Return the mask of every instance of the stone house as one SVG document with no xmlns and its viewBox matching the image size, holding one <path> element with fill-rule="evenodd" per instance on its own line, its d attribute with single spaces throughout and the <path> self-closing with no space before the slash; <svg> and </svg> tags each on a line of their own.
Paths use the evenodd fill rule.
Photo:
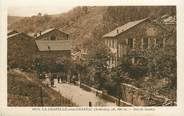
<svg viewBox="0 0 184 116">
<path fill-rule="evenodd" d="M 162 49 L 164 50 L 165 46 L 167 46 L 173 38 L 170 34 L 168 30 L 162 26 L 153 22 L 150 18 L 145 18 L 138 20 L 129 22 L 121 26 L 116 28 L 110 32 L 104 35 L 103 38 L 106 46 L 107 45 L 111 50 L 111 51 L 114 55 L 110 59 L 108 62 L 109 68 L 115 67 L 121 62 L 120 60 L 126 57 L 128 57 L 130 60 L 132 64 L 141 64 L 146 62 L 145 53 L 146 50 L 157 48 Z M 174 44 L 176 43 L 171 43 Z"/>
<path fill-rule="evenodd" d="M 51 29 L 46 30 L 42 32 L 40 30 L 39 34 L 36 34 L 35 38 L 35 42 L 37 46 L 38 49 L 36 57 L 41 57 L 44 63 L 49 64 L 53 64 L 58 62 L 62 62 L 62 60 L 67 59 L 71 59 L 71 54 L 72 42 L 73 41 L 69 40 L 69 34 L 66 33 L 61 30 L 55 28 L 51 28 Z"/>
</svg>

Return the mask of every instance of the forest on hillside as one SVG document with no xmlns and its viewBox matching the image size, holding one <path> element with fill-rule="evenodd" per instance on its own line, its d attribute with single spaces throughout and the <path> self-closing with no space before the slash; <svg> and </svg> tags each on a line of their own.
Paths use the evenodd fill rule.
<svg viewBox="0 0 184 116">
<path fill-rule="evenodd" d="M 53 27 L 62 29 L 70 34 L 71 39 L 76 40 L 80 40 L 76 43 L 82 44 L 89 40 L 93 39 L 94 38 L 96 39 L 101 38 L 102 35 L 110 31 L 116 27 L 124 24 L 130 21 L 137 20 L 142 18 L 149 17 L 155 19 L 160 17 L 165 14 L 170 15 L 176 15 L 176 7 L 172 6 L 78 6 L 67 12 L 62 14 L 54 15 L 50 15 L 38 13 L 38 14 L 30 17 L 16 18 L 16 21 L 11 21 L 14 19 L 13 16 L 9 16 L 8 19 L 8 29 L 13 29 L 22 32 L 31 33 L 35 33 Z"/>
<path fill-rule="evenodd" d="M 104 34 L 112 30 L 117 27 L 122 25 L 130 21 L 138 20 L 144 18 L 149 17 L 153 20 L 156 20 L 163 16 L 163 15 L 176 16 L 176 6 L 78 6 L 64 14 L 50 15 L 39 13 L 33 16 L 20 18 L 14 22 L 10 21 L 10 17 L 8 17 L 8 29 L 16 30 L 20 32 L 31 33 L 36 33 L 43 30 L 50 28 L 59 28 L 68 33 L 69 33 L 69 38 L 73 40 L 73 48 L 80 50 L 80 48 L 86 48 L 88 49 L 86 60 L 77 62 L 69 61 L 65 60 L 66 64 L 70 63 L 70 67 L 65 66 L 70 70 L 80 73 L 81 77 L 81 82 L 100 90 L 106 90 L 108 94 L 118 97 L 120 96 L 119 86 L 122 82 L 134 85 L 138 87 L 148 89 L 152 93 L 166 94 L 165 96 L 176 102 L 177 75 L 176 48 L 176 44 L 171 47 L 169 45 L 167 52 L 159 49 L 148 49 L 145 53 L 150 64 L 146 64 L 143 66 L 133 66 L 129 61 L 131 60 L 127 57 L 120 59 L 121 64 L 110 70 L 107 67 L 107 62 L 112 55 L 109 48 L 104 44 L 102 37 Z M 39 71 L 42 69 L 42 65 L 35 65 L 35 69 Z M 174 33 L 170 33 L 171 38 L 176 40 L 176 32 Z M 174 52 L 173 57 L 167 54 L 169 50 Z M 96 81 L 91 81 L 92 78 Z M 146 99 L 150 97 L 147 95 Z M 57 67 L 54 64 L 53 67 Z"/>
</svg>

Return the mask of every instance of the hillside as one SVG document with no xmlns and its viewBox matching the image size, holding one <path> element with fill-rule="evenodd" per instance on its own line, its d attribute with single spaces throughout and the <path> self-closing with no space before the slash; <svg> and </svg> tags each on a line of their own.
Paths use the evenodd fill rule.
<svg viewBox="0 0 184 116">
<path fill-rule="evenodd" d="M 50 88 L 42 84 L 40 80 L 35 77 L 34 73 L 26 73 L 16 69 L 8 72 L 8 106 L 42 106 L 41 99 L 41 89 L 42 87 L 42 92 L 43 106 L 70 106 L 70 104 L 73 104 L 70 101 L 63 97 L 57 92 Z"/>
<path fill-rule="evenodd" d="M 20 20 L 24 18 L 25 17 L 13 16 L 8 16 L 8 26 L 12 24 L 16 24 L 15 23 L 20 21 Z"/>
<path fill-rule="evenodd" d="M 147 17 L 156 18 L 157 18 L 165 14 L 174 15 L 176 15 L 176 11 L 175 7 L 170 6 L 168 7 L 158 6 L 154 6 L 150 7 L 146 6 L 143 7 L 139 6 L 135 7 L 131 6 L 115 6 L 117 7 L 111 6 L 78 6 L 71 10 L 66 13 L 55 15 L 46 15 L 38 14 L 37 16 L 27 17 L 26 17 L 22 19 L 15 22 L 17 23 L 12 23 L 11 18 L 12 17 L 8 17 L 8 25 L 9 23 L 8 29 L 14 29 L 18 31 L 26 32 L 27 33 L 31 33 L 45 30 L 46 29 L 53 27 L 60 28 L 69 33 L 71 38 L 72 39 L 77 41 L 74 41 L 74 45 L 78 46 L 82 45 L 87 42 L 85 41 L 92 40 L 95 38 L 101 38 L 102 35 L 110 31 L 116 27 L 124 24 L 130 21 L 139 19 Z"/>
</svg>

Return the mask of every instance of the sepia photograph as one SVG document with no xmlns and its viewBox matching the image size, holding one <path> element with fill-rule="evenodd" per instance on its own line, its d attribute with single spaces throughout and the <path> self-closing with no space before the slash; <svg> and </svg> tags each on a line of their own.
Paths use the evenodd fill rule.
<svg viewBox="0 0 184 116">
<path fill-rule="evenodd" d="M 177 56 L 176 17 L 176 6 L 111 6 L 87 6 L 79 6 L 65 7 L 61 6 L 44 8 L 40 7 L 26 7 L 20 6 L 8 7 L 7 26 L 7 105 L 10 107 L 32 107 L 39 106 L 46 107 L 50 106 L 73 107 L 110 107 L 114 106 L 118 107 L 151 106 L 177 106 Z"/>
</svg>

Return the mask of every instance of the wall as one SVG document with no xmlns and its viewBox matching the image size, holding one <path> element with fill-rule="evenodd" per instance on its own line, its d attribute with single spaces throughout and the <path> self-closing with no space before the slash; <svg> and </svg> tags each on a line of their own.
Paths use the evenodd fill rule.
<svg viewBox="0 0 184 116">
<path fill-rule="evenodd" d="M 146 49 L 154 48 L 156 45 L 156 39 L 159 38 L 164 38 L 164 42 L 169 42 L 165 40 L 171 39 L 169 40 L 173 39 L 168 37 L 168 32 L 164 29 L 159 26 L 160 25 L 154 24 L 148 20 L 148 21 L 143 22 L 130 29 L 123 33 L 122 33 L 115 37 L 112 37 L 104 38 L 105 40 L 105 44 L 111 48 L 113 46 L 109 43 L 113 43 L 110 41 L 114 40 L 115 45 L 115 49 L 117 49 L 118 50 L 115 55 L 116 56 L 115 61 L 117 66 L 117 62 L 120 62 L 120 57 L 121 59 L 125 56 L 129 55 L 130 52 L 139 51 L 144 51 L 142 43 L 144 37 L 148 38 L 148 46 L 150 46 Z M 133 49 L 130 49 L 127 47 L 128 43 L 127 39 L 129 38 L 133 38 L 133 41 L 134 45 Z M 112 62 L 112 60 L 110 60 L 108 64 L 114 66 Z"/>
<path fill-rule="evenodd" d="M 148 50 L 156 47 L 156 39 L 163 38 L 164 40 L 164 47 L 168 45 L 169 43 L 173 45 L 171 46 L 174 46 L 176 38 L 173 34 L 173 37 L 171 37 L 170 33 L 166 30 L 160 26 L 151 22 L 149 20 L 140 24 L 139 24 L 131 29 L 121 34 L 116 37 L 118 40 L 119 45 L 118 46 L 118 51 L 120 55 L 119 54 L 121 60 L 123 57 L 123 56 L 127 56 L 127 55 L 133 58 L 135 53 L 136 54 L 142 56 L 144 56 L 144 54 L 143 54 L 145 50 Z M 127 47 L 128 43 L 127 39 L 129 38 L 133 38 L 134 44 L 134 45 L 133 49 L 130 49 Z M 149 47 L 145 49 L 143 47 L 143 39 L 144 37 L 148 38 L 148 43 Z M 166 48 L 158 48 L 163 50 Z M 174 50 L 176 48 L 175 46 Z M 136 53 L 140 52 L 139 53 L 139 54 Z"/>
<path fill-rule="evenodd" d="M 141 89 L 129 84 L 122 83 L 121 85 L 122 93 L 122 100 L 132 104 L 136 106 L 162 106 L 168 104 L 166 103 L 171 103 L 171 105 L 176 105 L 175 101 L 171 100 L 172 99 L 167 98 L 164 96 L 154 94 L 142 89 Z"/>
<path fill-rule="evenodd" d="M 142 38 L 147 37 L 150 39 L 149 45 L 151 46 L 149 47 L 154 47 L 155 41 L 156 38 L 160 38 L 167 37 L 167 31 L 159 26 L 148 21 L 144 22 L 140 24 L 139 24 L 131 29 L 117 36 L 119 42 L 117 43 L 120 43 L 124 45 L 127 45 L 127 38 L 134 38 L 134 49 L 142 49 Z"/>
</svg>

